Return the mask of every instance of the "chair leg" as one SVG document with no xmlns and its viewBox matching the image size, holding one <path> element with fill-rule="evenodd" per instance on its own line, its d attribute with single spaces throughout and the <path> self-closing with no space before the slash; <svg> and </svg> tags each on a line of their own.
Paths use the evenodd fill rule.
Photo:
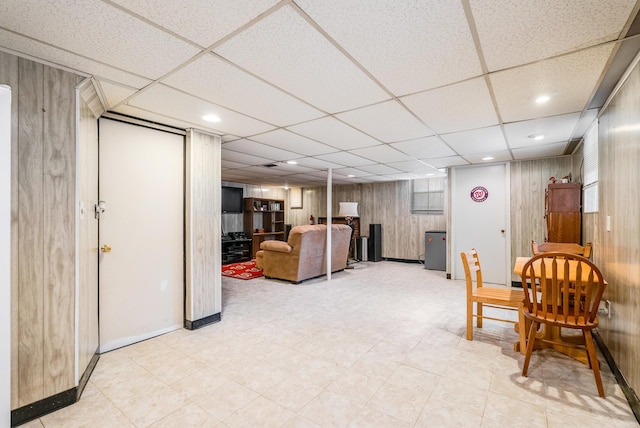
<svg viewBox="0 0 640 428">
<path fill-rule="evenodd" d="M 477 302 L 477 326 L 478 328 L 482 328 L 483 318 L 482 319 L 483 311 L 483 304 L 479 302 Z"/>
<path fill-rule="evenodd" d="M 539 323 L 532 321 L 529 330 L 525 359 L 523 365 L 522 376 L 527 377 L 528 372 L 528 368 L 534 346 L 538 325 Z"/>
<path fill-rule="evenodd" d="M 473 303 L 474 302 L 469 299 L 467 301 L 467 318 L 466 333 L 466 337 L 469 341 L 473 340 Z"/>
<path fill-rule="evenodd" d="M 594 375 L 598 392 L 600 397 L 604 398 L 605 396 L 598 362 L 594 344 L 591 331 L 583 331 L 587 353 L 590 365 Z"/>
<path fill-rule="evenodd" d="M 523 313 L 523 306 L 519 304 L 518 309 L 518 329 L 519 339 L 520 353 L 526 353 L 526 337 L 527 333 L 526 326 L 526 319 Z"/>
</svg>

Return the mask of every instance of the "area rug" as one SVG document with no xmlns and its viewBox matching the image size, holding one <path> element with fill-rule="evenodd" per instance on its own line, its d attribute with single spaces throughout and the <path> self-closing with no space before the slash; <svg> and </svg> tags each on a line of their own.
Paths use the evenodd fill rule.
<svg viewBox="0 0 640 428">
<path fill-rule="evenodd" d="M 263 276 L 263 270 L 255 267 L 255 258 L 254 260 L 230 264 L 222 266 L 222 275 L 225 276 L 247 280 L 252 279 Z"/>
</svg>

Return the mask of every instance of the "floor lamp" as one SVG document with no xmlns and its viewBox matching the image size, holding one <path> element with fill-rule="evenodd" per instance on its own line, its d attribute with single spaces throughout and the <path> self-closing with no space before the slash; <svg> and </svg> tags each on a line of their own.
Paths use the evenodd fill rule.
<svg viewBox="0 0 640 428">
<path fill-rule="evenodd" d="M 355 228 L 355 224 L 353 222 L 354 217 L 359 217 L 357 209 L 358 203 L 356 202 L 339 202 L 339 210 L 338 217 L 344 217 L 347 225 L 351 227 L 351 234 L 349 246 L 349 251 L 347 257 L 347 266 L 353 247 L 353 241 Z"/>
</svg>

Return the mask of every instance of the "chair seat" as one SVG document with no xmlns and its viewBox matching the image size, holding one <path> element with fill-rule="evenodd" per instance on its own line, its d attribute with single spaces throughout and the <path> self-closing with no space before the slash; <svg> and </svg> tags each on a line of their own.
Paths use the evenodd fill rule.
<svg viewBox="0 0 640 428">
<path fill-rule="evenodd" d="M 564 328 L 569 328 L 586 330 L 590 330 L 598 326 L 598 318 L 596 317 L 593 322 L 591 322 L 583 316 L 576 317 L 573 315 L 569 315 L 565 317 L 560 312 L 556 317 L 549 311 L 545 311 L 541 310 L 532 314 L 525 311 L 524 316 L 530 320 L 551 325 L 560 326 Z"/>
<path fill-rule="evenodd" d="M 498 305 L 502 306 L 517 307 L 523 303 L 524 299 L 524 292 L 521 290 L 509 288 L 504 288 L 488 287 L 484 287 L 478 288 L 473 291 L 473 300 L 481 303 Z"/>
</svg>

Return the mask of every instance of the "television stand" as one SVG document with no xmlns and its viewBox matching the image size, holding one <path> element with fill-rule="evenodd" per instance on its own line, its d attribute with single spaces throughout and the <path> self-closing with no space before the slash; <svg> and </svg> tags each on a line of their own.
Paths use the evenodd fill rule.
<svg viewBox="0 0 640 428">
<path fill-rule="evenodd" d="M 251 260 L 251 239 L 243 237 L 237 237 L 223 236 L 221 251 L 222 265 L 233 263 Z"/>
</svg>

